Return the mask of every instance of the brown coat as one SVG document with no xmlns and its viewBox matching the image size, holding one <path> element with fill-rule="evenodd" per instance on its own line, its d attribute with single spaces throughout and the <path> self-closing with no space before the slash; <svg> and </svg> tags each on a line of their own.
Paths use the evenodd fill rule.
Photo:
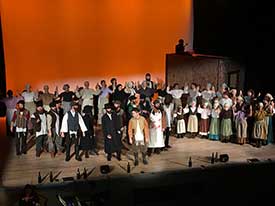
<svg viewBox="0 0 275 206">
<path fill-rule="evenodd" d="M 140 116 L 139 119 L 136 119 L 132 117 L 129 122 L 128 127 L 128 132 L 129 138 L 133 140 L 134 142 L 134 135 L 136 132 L 137 125 L 137 121 L 139 121 L 139 125 L 141 130 L 142 131 L 144 132 L 145 142 L 148 142 L 149 140 L 149 129 L 147 120 L 142 116 Z"/>
</svg>

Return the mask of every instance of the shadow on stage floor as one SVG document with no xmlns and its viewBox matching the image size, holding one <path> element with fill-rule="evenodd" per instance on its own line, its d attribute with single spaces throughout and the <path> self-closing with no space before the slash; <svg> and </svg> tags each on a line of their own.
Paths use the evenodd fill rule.
<svg viewBox="0 0 275 206">
<path fill-rule="evenodd" d="M 83 180 L 85 179 L 66 181 L 59 184 L 46 184 L 36 185 L 36 190 L 44 202 L 43 204 L 52 206 L 59 205 L 56 194 L 60 194 L 63 198 L 68 200 L 73 197 L 77 197 L 83 205 L 125 205 L 129 206 L 134 205 L 138 206 L 167 205 L 185 205 L 185 203 L 213 204 L 234 203 L 245 203 L 245 205 L 259 201 L 263 202 L 268 197 L 272 197 L 274 192 L 275 178 L 274 172 L 275 170 L 275 162 L 269 161 L 263 162 L 219 165 L 201 168 L 191 168 L 188 170 L 179 170 L 155 173 L 129 174 L 127 176 L 113 177 L 107 175 L 103 178 L 96 180 Z M 6 192 L 10 203 L 14 203 L 18 197 L 19 192 L 22 188 L 6 188 Z"/>
</svg>

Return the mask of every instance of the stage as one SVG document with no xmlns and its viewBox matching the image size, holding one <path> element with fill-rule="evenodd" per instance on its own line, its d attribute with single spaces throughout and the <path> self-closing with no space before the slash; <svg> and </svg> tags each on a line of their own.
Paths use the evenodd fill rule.
<svg viewBox="0 0 275 206">
<path fill-rule="evenodd" d="M 28 140 L 31 147 L 26 155 L 18 156 L 15 155 L 15 145 L 12 143 L 12 150 L 10 154 L 5 168 L 2 172 L 2 186 L 7 187 L 13 187 L 22 186 L 26 184 L 38 184 L 38 174 L 40 171 L 43 181 L 41 184 L 54 184 L 63 182 L 65 177 L 72 177 L 76 180 L 76 172 L 79 167 L 81 174 L 81 179 L 83 179 L 83 169 L 87 168 L 88 179 L 99 178 L 104 178 L 107 176 L 100 173 L 100 166 L 107 164 L 111 167 L 111 172 L 107 175 L 108 177 L 127 176 L 127 163 L 129 162 L 131 166 L 131 175 L 145 173 L 149 173 L 162 172 L 176 170 L 189 170 L 188 163 L 189 157 L 192 157 L 192 168 L 203 168 L 215 166 L 219 164 L 246 163 L 248 159 L 256 158 L 262 161 L 266 161 L 275 160 L 275 145 L 270 145 L 259 148 L 254 147 L 248 144 L 243 145 L 239 145 L 231 143 L 222 143 L 218 141 L 212 141 L 205 139 L 201 139 L 197 137 L 193 139 L 189 138 L 177 139 L 171 135 L 170 142 L 172 148 L 168 151 L 164 151 L 159 154 L 153 154 L 148 158 L 149 164 L 144 166 L 139 155 L 140 162 L 138 166 L 133 166 L 133 155 L 131 151 L 123 150 L 122 161 L 118 161 L 114 156 L 111 162 L 107 162 L 102 146 L 103 140 L 98 138 L 99 155 L 90 156 L 90 158 L 86 158 L 82 154 L 82 162 L 76 161 L 73 156 L 69 162 L 65 162 L 65 154 L 51 158 L 49 153 L 43 153 L 39 158 L 35 157 L 35 146 L 33 140 Z M 229 154 L 229 161 L 225 163 L 217 162 L 211 165 L 211 156 L 212 152 L 220 154 Z M 52 170 L 54 182 L 50 183 L 49 174 Z"/>
</svg>

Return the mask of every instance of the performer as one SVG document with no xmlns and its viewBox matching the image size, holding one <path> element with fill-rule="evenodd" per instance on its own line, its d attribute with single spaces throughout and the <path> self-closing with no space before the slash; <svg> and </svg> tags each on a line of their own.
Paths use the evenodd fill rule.
<svg viewBox="0 0 275 206">
<path fill-rule="evenodd" d="M 24 98 L 25 104 L 25 108 L 29 111 L 31 115 L 36 111 L 36 106 L 34 102 L 36 99 L 37 101 L 37 94 L 32 91 L 31 92 L 31 88 L 30 84 L 26 84 L 25 89 L 25 91 L 20 95 Z"/>
<path fill-rule="evenodd" d="M 184 136 L 186 132 L 186 127 L 185 120 L 184 116 L 185 114 L 184 110 L 182 106 L 179 106 L 176 113 L 174 115 L 176 122 L 175 120 L 176 124 L 176 130 L 177 138 L 184 138 Z"/>
<path fill-rule="evenodd" d="M 79 154 L 79 142 L 81 134 L 80 133 L 80 129 L 82 132 L 84 137 L 84 134 L 87 130 L 87 129 L 84 122 L 82 117 L 78 111 L 79 106 L 76 102 L 72 102 L 70 111 L 66 112 L 63 118 L 61 128 L 61 137 L 65 138 L 66 152 L 66 156 L 65 161 L 69 161 L 70 159 L 70 151 L 71 145 L 73 145 L 74 143 L 75 149 L 75 159 L 79 161 L 83 161 L 82 160 Z"/>
<path fill-rule="evenodd" d="M 47 85 L 45 85 L 43 89 L 44 89 L 44 90 L 43 94 L 39 95 L 38 100 L 41 100 L 43 103 L 43 107 L 47 112 L 50 111 L 50 107 L 49 105 L 53 100 L 55 97 L 55 95 L 49 92 L 49 86 Z"/>
<path fill-rule="evenodd" d="M 113 103 L 114 109 L 114 114 L 118 115 L 117 116 L 117 121 L 118 119 L 117 125 L 119 130 L 120 128 L 120 134 L 117 134 L 121 136 L 120 140 L 121 139 L 123 139 L 127 136 L 126 131 L 127 133 L 126 128 L 126 114 L 122 108 L 121 107 L 121 102 L 119 100 L 115 100 Z"/>
<path fill-rule="evenodd" d="M 76 90 L 76 92 L 75 93 L 77 97 L 82 99 L 82 104 L 81 111 L 83 111 L 84 107 L 87 105 L 92 106 L 93 108 L 94 104 L 94 95 L 99 95 L 101 91 L 100 92 L 100 88 L 98 84 L 96 86 L 96 90 L 89 88 L 89 83 L 90 82 L 86 81 L 84 83 L 84 88 L 82 90 L 78 91 L 79 89 L 77 85 Z M 94 110 L 93 113 L 94 115 Z"/>
<path fill-rule="evenodd" d="M 121 158 L 121 150 L 122 146 L 121 137 L 121 129 L 120 125 L 118 125 L 119 120 L 117 119 L 117 115 L 115 115 L 112 111 L 112 105 L 108 103 L 104 105 L 106 112 L 102 117 L 102 128 L 104 139 L 104 150 L 107 155 L 107 160 L 111 162 L 112 154 L 112 153 L 116 152 L 117 156 L 117 158 L 120 162 Z"/>
<path fill-rule="evenodd" d="M 111 78 L 110 83 L 112 84 L 108 87 L 112 92 L 109 96 L 109 102 L 112 102 L 114 100 L 113 96 L 117 86 L 117 79 L 115 78 Z"/>
<path fill-rule="evenodd" d="M 107 86 L 105 80 L 102 80 L 101 83 L 101 94 L 99 95 L 98 104 L 98 124 L 101 124 L 102 117 L 104 113 L 104 105 L 108 103 L 109 103 L 109 96 L 112 92 Z"/>
<path fill-rule="evenodd" d="M 61 155 L 64 148 L 63 149 L 62 143 L 62 139 L 60 135 L 60 118 L 58 113 L 57 112 L 56 103 L 57 102 L 53 101 L 49 104 L 50 110 L 47 114 L 48 135 L 48 149 L 51 154 L 52 159 L 55 155 L 57 149 L 57 155 Z"/>
<path fill-rule="evenodd" d="M 8 97 L 4 98 L 3 102 L 4 102 L 7 108 L 6 114 L 7 120 L 7 121 L 8 126 L 11 126 L 11 122 L 15 111 L 16 111 L 16 106 L 19 100 L 24 100 L 22 99 L 24 98 L 20 97 L 13 96 L 13 92 L 12 90 L 8 90 L 7 92 L 7 96 Z"/>
<path fill-rule="evenodd" d="M 212 104 L 211 106 L 212 99 L 213 99 L 215 94 L 213 92 L 211 89 L 212 86 L 211 83 L 208 83 L 205 90 L 202 91 L 201 96 L 202 94 L 202 99 L 208 103 L 208 106 L 209 104 L 211 108 Z"/>
<path fill-rule="evenodd" d="M 69 90 L 70 88 L 69 84 L 65 84 L 63 87 L 64 92 L 63 92 L 58 96 L 61 98 L 63 110 L 64 114 L 69 111 L 70 111 L 71 107 L 71 101 L 72 103 L 74 96 L 75 98 L 75 93 Z"/>
<path fill-rule="evenodd" d="M 41 154 L 43 150 L 46 151 L 47 134 L 48 134 L 47 126 L 47 122 L 46 113 L 43 107 L 43 105 L 42 101 L 38 101 L 37 103 L 36 101 L 36 112 L 32 114 L 31 119 L 34 128 L 36 139 L 36 157 L 40 157 Z"/>
<path fill-rule="evenodd" d="M 16 146 L 16 155 L 26 154 L 27 152 L 27 130 L 28 122 L 30 118 L 30 112 L 24 108 L 24 102 L 25 101 L 21 100 L 17 102 L 18 106 L 18 107 L 16 111 L 14 111 L 10 127 L 11 132 L 12 134 L 14 130 L 14 126 L 15 126 L 15 130 Z"/>
<path fill-rule="evenodd" d="M 188 109 L 186 104 L 186 108 L 184 108 L 184 113 L 189 113 L 188 120 L 187 128 L 187 132 L 189 132 L 190 133 L 192 138 L 194 138 L 196 135 L 198 131 L 198 123 L 197 110 L 196 101 L 194 100 L 191 101 L 191 105 Z"/>
<path fill-rule="evenodd" d="M 126 95 L 125 91 L 124 93 L 124 89 L 122 85 L 123 84 L 118 84 L 112 96 L 113 96 L 113 101 L 117 100 L 121 102 L 121 107 L 124 111 L 125 110 L 127 103 L 128 95 Z"/>
<path fill-rule="evenodd" d="M 172 129 L 173 115 L 174 108 L 173 99 L 172 95 L 168 94 L 165 96 L 163 108 L 165 113 L 166 121 L 166 125 L 162 125 L 166 127 L 165 130 L 165 148 L 167 149 L 172 147 L 169 145 L 169 141 L 170 133 Z"/>
<path fill-rule="evenodd" d="M 172 95 L 174 103 L 174 107 L 175 109 L 179 107 L 177 106 L 182 106 L 182 102 L 181 99 L 182 95 L 184 92 L 183 90 L 179 88 L 179 84 L 177 83 L 175 83 L 173 88 L 172 90 L 168 90 L 171 88 L 168 86 L 166 91 L 167 93 Z"/>
<path fill-rule="evenodd" d="M 164 147 L 165 146 L 164 141 L 163 133 L 165 129 L 166 124 L 166 120 L 165 113 L 162 113 L 160 106 L 160 102 L 159 100 L 155 100 L 153 103 L 153 109 L 150 114 L 150 132 L 149 130 L 150 135 L 148 147 L 148 156 L 151 156 L 153 148 L 155 153 L 160 154 L 160 149 Z"/>
<path fill-rule="evenodd" d="M 201 114 L 199 130 L 199 135 L 201 135 L 203 137 L 207 138 L 207 137 L 209 130 L 209 117 L 211 113 L 211 111 L 208 106 L 208 102 L 204 102 L 203 105 L 202 109 L 199 104 L 198 113 L 200 113 Z"/>
<path fill-rule="evenodd" d="M 219 115 L 221 111 L 221 110 L 218 98 L 217 97 L 214 101 L 213 107 L 211 111 L 211 120 L 209 132 L 209 139 L 212 140 L 218 140 L 220 139 L 219 134 L 220 134 L 219 130 L 220 124 Z"/>
<path fill-rule="evenodd" d="M 258 105 L 258 109 L 255 111 L 254 116 L 255 120 L 253 130 L 253 137 L 256 141 L 256 147 L 260 148 L 262 145 L 263 141 L 266 141 L 267 139 L 267 134 L 268 130 L 267 125 L 265 119 L 267 114 L 265 110 L 264 111 L 264 106 L 262 102 L 261 101 Z"/>
<path fill-rule="evenodd" d="M 222 142 L 226 143 L 230 141 L 230 138 L 233 133 L 232 130 L 232 123 L 233 113 L 229 103 L 225 103 L 222 110 L 220 114 L 221 124 L 221 142 Z"/>
<path fill-rule="evenodd" d="M 146 96 L 142 94 L 140 96 L 139 106 L 137 108 L 139 107 L 140 111 L 140 115 L 146 118 L 147 119 L 149 119 L 149 117 L 151 110 L 152 110 L 151 105 L 149 101 L 146 101 Z"/>
<path fill-rule="evenodd" d="M 138 157 L 138 153 L 141 152 L 142 154 L 142 160 L 144 165 L 148 164 L 148 162 L 146 158 L 147 145 L 149 141 L 149 130 L 147 121 L 144 117 L 140 115 L 140 112 L 138 108 L 134 108 L 132 111 L 132 117 L 129 122 L 128 131 L 129 141 L 132 146 L 132 149 L 134 153 L 134 164 L 136 167 L 139 163 Z"/>
<path fill-rule="evenodd" d="M 246 119 L 248 114 L 248 111 L 246 106 L 244 103 L 244 99 L 240 96 L 239 95 L 236 99 L 237 104 L 235 105 L 237 106 L 233 106 L 233 110 L 235 122 L 236 131 L 237 143 L 242 145 L 246 143 L 247 133 L 247 123 Z"/>
<path fill-rule="evenodd" d="M 87 129 L 86 133 L 85 131 L 85 135 L 82 139 L 81 137 L 80 144 L 81 150 L 83 150 L 85 154 L 85 158 L 89 158 L 89 152 L 91 152 L 91 154 L 95 154 L 98 155 L 98 153 L 96 150 L 96 143 L 95 138 L 93 122 L 94 124 L 94 118 L 92 110 L 92 106 L 88 105 L 86 105 L 83 110 L 83 120 Z"/>
</svg>

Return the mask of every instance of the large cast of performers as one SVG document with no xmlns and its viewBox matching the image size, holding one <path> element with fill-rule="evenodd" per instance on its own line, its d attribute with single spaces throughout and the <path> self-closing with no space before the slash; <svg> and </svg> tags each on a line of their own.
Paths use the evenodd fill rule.
<svg viewBox="0 0 275 206">
<path fill-rule="evenodd" d="M 218 91 L 210 82 L 203 87 L 194 83 L 181 85 L 177 83 L 171 86 L 151 81 L 151 76 L 148 72 L 141 84 L 130 81 L 124 85 L 117 83 L 116 78 L 112 78 L 109 87 L 104 79 L 92 89 L 86 80 L 82 88 L 78 86 L 72 91 L 69 84 L 64 84 L 62 93 L 59 93 L 57 86 L 54 93 L 50 93 L 49 86 L 45 85 L 42 91 L 34 92 L 28 83 L 25 90 L 14 95 L 10 89 L 7 93 L 7 97 L 3 100 L 7 108 L 7 122 L 10 134 L 14 136 L 16 148 L 16 155 L 27 154 L 27 140 L 31 135 L 35 137 L 36 147 L 36 156 L 40 157 L 43 153 L 48 153 L 53 158 L 57 155 L 65 154 L 65 161 L 70 161 L 72 144 L 74 145 L 75 159 L 82 162 L 80 151 L 84 151 L 84 157 L 89 159 L 89 155 L 98 155 L 96 139 L 104 138 L 104 150 L 107 160 L 111 161 L 114 152 L 118 161 L 122 160 L 121 151 L 124 148 L 133 152 L 135 165 L 139 165 L 139 152 L 141 155 L 143 164 L 148 164 L 148 157 L 174 148 L 168 143 L 171 136 L 178 138 L 204 138 L 213 141 L 220 141 L 224 143 L 249 144 L 258 147 L 274 143 L 273 132 L 273 117 L 275 112 L 273 96 L 268 93 L 263 96 L 260 92 L 257 96 L 251 88 L 245 93 L 229 87 L 223 83 Z M 102 137 L 95 137 L 97 129 L 102 131 Z"/>
</svg>

